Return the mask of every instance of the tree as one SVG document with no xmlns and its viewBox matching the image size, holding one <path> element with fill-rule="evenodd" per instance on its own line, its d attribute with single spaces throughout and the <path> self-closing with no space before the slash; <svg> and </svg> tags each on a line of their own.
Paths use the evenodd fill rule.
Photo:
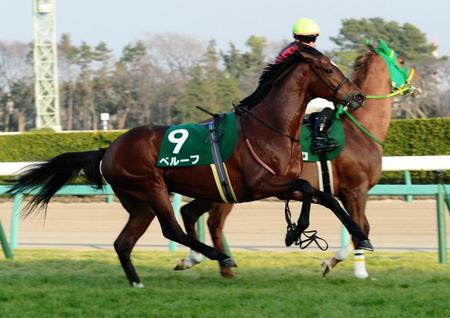
<svg viewBox="0 0 450 318">
<path fill-rule="evenodd" d="M 444 99 L 440 97 L 443 92 L 435 75 L 439 67 L 437 66 L 447 58 L 437 58 L 433 53 L 437 50 L 436 46 L 428 42 L 424 33 L 410 23 L 405 23 L 401 25 L 394 21 L 385 21 L 381 18 L 348 19 L 344 20 L 337 36 L 329 38 L 338 46 L 335 50 L 327 53 L 334 61 L 340 65 L 344 72 L 350 73 L 354 61 L 357 56 L 366 50 L 364 39 L 374 40 L 381 39 L 385 40 L 388 45 L 407 59 L 409 65 L 414 65 L 423 82 L 423 94 L 414 99 L 410 98 L 395 99 L 393 111 L 393 116 L 403 118 L 419 118 L 441 116 L 442 112 L 436 111 L 443 108 L 439 105 Z"/>
<path fill-rule="evenodd" d="M 228 73 L 234 78 L 238 80 L 245 75 L 248 69 L 248 65 L 243 55 L 236 47 L 233 43 L 230 43 L 230 47 L 227 53 L 221 53 L 222 58 L 224 62 L 225 67 Z"/>
<path fill-rule="evenodd" d="M 80 122 L 78 127 L 82 129 L 97 129 L 97 117 L 95 107 L 93 85 L 93 70 L 92 65 L 95 56 L 92 47 L 83 41 L 82 43 L 77 49 L 77 63 L 80 68 L 80 74 L 77 86 L 77 91 L 78 103 L 76 106 L 80 107 L 79 112 L 79 118 Z"/>
<path fill-rule="evenodd" d="M 153 98 L 155 90 L 153 82 L 158 80 L 153 67 L 148 61 L 146 45 L 141 41 L 137 41 L 136 43 L 125 46 L 119 61 L 116 65 L 113 78 L 114 82 L 114 88 L 117 99 L 117 103 L 110 110 L 117 119 L 118 128 L 123 129 L 126 127 L 135 126 L 139 124 L 150 123 L 152 120 L 152 110 Z"/>
<path fill-rule="evenodd" d="M 64 129 L 71 130 L 73 129 L 73 116 L 75 84 L 80 69 L 77 66 L 77 48 L 73 45 L 69 34 L 63 34 L 58 45 L 58 59 L 59 73 L 60 95 L 60 104 L 65 111 L 61 112 L 62 121 Z"/>
<path fill-rule="evenodd" d="M 364 49 L 364 39 L 367 38 L 371 40 L 383 39 L 394 49 L 399 52 L 409 60 L 416 62 L 423 62 L 433 57 L 433 53 L 436 48 L 433 44 L 428 43 L 425 34 L 412 24 L 408 23 L 401 25 L 394 21 L 385 22 L 383 18 L 375 17 L 377 18 L 349 19 L 343 20 L 338 36 L 329 38 L 338 46 L 338 51 L 356 51 Z"/>
<path fill-rule="evenodd" d="M 114 64 L 114 59 L 110 50 L 104 42 L 100 42 L 93 50 L 93 60 L 97 65 L 95 70 L 93 79 L 94 107 L 95 118 L 98 118 L 96 114 L 105 112 L 110 113 L 112 109 L 117 102 L 115 93 L 113 89 L 112 79 L 111 77 Z"/>
<path fill-rule="evenodd" d="M 148 62 L 152 67 L 153 76 L 152 87 L 152 111 L 154 115 L 154 121 L 167 124 L 171 124 L 179 120 L 175 115 L 179 115 L 178 104 L 184 89 L 187 83 L 190 79 L 192 69 L 199 64 L 205 49 L 205 45 L 194 38 L 185 35 L 169 33 L 163 34 L 151 35 L 145 43 L 147 50 Z"/>
<path fill-rule="evenodd" d="M 246 46 L 248 47 L 248 51 L 242 53 L 235 47 L 233 43 L 230 43 L 230 48 L 227 53 L 222 53 L 222 56 L 226 70 L 231 77 L 236 80 L 240 91 L 239 98 L 242 98 L 252 92 L 257 86 L 259 77 L 261 74 L 268 61 L 274 60 L 274 56 L 267 57 L 266 52 L 268 48 L 267 40 L 263 37 L 251 35 L 246 42 Z"/>
<path fill-rule="evenodd" d="M 198 121 L 210 117 L 194 107 L 201 106 L 207 109 L 211 112 L 216 113 L 228 111 L 231 109 L 232 101 L 240 96 L 236 80 L 229 74 L 226 68 L 224 70 L 219 68 L 219 55 L 216 49 L 216 44 L 214 40 L 210 40 L 200 64 L 192 68 L 190 74 L 191 78 L 184 89 L 180 100 L 175 109 L 176 113 L 174 114 L 179 122 L 188 121 Z"/>
<path fill-rule="evenodd" d="M 30 126 L 34 123 L 33 80 L 32 66 L 30 57 L 32 53 L 30 44 L 18 42 L 0 42 L 0 117 L 4 118 L 8 115 L 8 121 L 15 119 L 7 125 L 12 125 L 14 129 L 24 130 L 26 126 Z M 6 108 L 8 99 L 13 103 L 13 115 Z M 17 117 L 17 125 L 15 120 Z M 10 127 L 3 127 L 4 129 Z"/>
</svg>

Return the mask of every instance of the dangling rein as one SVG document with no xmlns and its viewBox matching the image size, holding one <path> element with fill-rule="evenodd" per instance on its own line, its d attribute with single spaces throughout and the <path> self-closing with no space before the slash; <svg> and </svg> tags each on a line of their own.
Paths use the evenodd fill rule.
<svg viewBox="0 0 450 318">
<path fill-rule="evenodd" d="M 339 114 L 344 113 L 353 123 L 356 126 L 367 136 L 377 143 L 384 147 L 384 143 L 371 134 L 368 130 L 357 121 L 348 111 L 344 109 L 342 105 L 339 105 L 338 108 L 337 117 L 338 115 Z"/>
<path fill-rule="evenodd" d="M 248 108 L 244 106 L 240 106 L 238 103 L 234 103 L 234 107 L 236 115 L 242 115 L 245 114 L 254 119 L 267 128 L 279 134 L 288 138 L 294 142 L 300 142 L 300 139 L 295 138 L 285 133 L 279 129 L 265 122 L 250 112 Z M 247 146 L 251 154 L 258 163 L 264 168 L 272 174 L 274 175 L 277 173 L 259 157 L 254 150 L 247 136 L 245 128 L 243 121 L 243 117 L 241 116 L 241 127 L 244 137 Z"/>
<path fill-rule="evenodd" d="M 386 95 L 366 95 L 366 99 L 385 99 L 393 97 L 399 95 L 404 95 L 416 89 L 409 83 L 415 74 L 415 70 L 412 67 L 408 77 L 405 82 L 402 86 L 391 93 Z M 339 116 L 339 114 L 344 113 L 364 134 L 383 147 L 384 147 L 384 143 L 371 134 L 368 130 L 357 121 L 349 112 L 344 109 L 342 105 L 338 105 L 338 111 L 336 116 Z"/>
</svg>

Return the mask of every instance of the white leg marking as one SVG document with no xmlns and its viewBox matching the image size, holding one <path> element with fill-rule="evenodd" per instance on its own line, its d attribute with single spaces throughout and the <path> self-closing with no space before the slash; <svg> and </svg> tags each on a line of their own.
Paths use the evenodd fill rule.
<svg viewBox="0 0 450 318">
<path fill-rule="evenodd" d="M 144 288 L 144 285 L 141 283 L 133 282 L 132 285 L 134 288 Z"/>
<path fill-rule="evenodd" d="M 336 259 L 341 261 L 346 259 L 350 253 L 351 249 L 351 248 L 350 244 L 347 245 L 342 247 L 336 251 L 335 257 Z"/>
<path fill-rule="evenodd" d="M 363 279 L 367 278 L 369 275 L 366 269 L 365 260 L 364 250 L 355 250 L 354 253 L 354 259 L 355 263 L 354 272 L 354 276 L 358 278 Z"/>
<path fill-rule="evenodd" d="M 325 277 L 330 271 L 332 267 L 331 264 L 330 260 L 327 260 L 323 262 L 322 263 L 321 265 L 322 277 Z"/>
<path fill-rule="evenodd" d="M 203 255 L 195 251 L 191 250 L 190 249 L 188 256 L 178 261 L 175 270 L 184 270 L 192 268 L 195 265 L 199 264 L 203 259 Z"/>
</svg>

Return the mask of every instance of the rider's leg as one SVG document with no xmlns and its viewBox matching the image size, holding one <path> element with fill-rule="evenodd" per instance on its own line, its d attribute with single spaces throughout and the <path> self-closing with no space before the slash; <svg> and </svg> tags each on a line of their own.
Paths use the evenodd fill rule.
<svg viewBox="0 0 450 318">
<path fill-rule="evenodd" d="M 332 120 L 334 115 L 334 111 L 330 108 L 326 107 L 321 112 L 317 113 L 313 121 L 312 126 L 312 139 L 311 152 L 318 153 L 326 151 L 330 151 L 336 148 L 338 144 L 332 140 L 329 139 L 327 133 L 331 126 Z"/>
</svg>

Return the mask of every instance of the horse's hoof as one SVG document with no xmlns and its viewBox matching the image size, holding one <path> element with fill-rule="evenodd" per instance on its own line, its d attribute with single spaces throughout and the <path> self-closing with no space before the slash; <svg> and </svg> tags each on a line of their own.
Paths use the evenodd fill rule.
<svg viewBox="0 0 450 318">
<path fill-rule="evenodd" d="M 358 242 L 358 248 L 364 250 L 370 251 L 374 251 L 374 249 L 370 241 L 371 240 L 363 240 Z"/>
<path fill-rule="evenodd" d="M 292 245 L 297 239 L 298 237 L 296 235 L 295 231 L 289 231 L 286 233 L 285 240 L 285 245 L 288 247 Z"/>
<path fill-rule="evenodd" d="M 184 259 L 179 260 L 176 265 L 174 269 L 175 270 L 186 270 L 192 268 L 195 264 L 189 259 L 184 258 Z"/>
<path fill-rule="evenodd" d="M 369 273 L 368 275 L 367 271 L 357 272 L 355 270 L 354 275 L 355 277 L 359 279 L 365 279 L 369 277 Z"/>
<path fill-rule="evenodd" d="M 225 278 L 234 278 L 235 274 L 234 276 L 233 270 L 229 267 L 221 267 L 220 270 L 220 274 Z"/>
<path fill-rule="evenodd" d="M 225 259 L 221 261 L 219 261 L 219 265 L 220 263 L 221 268 L 224 267 L 230 268 L 233 267 L 237 267 L 237 265 L 232 258 L 228 258 L 226 259 Z"/>
<path fill-rule="evenodd" d="M 322 273 L 322 277 L 325 277 L 330 271 L 332 267 L 330 261 L 326 260 L 327 261 L 322 262 L 321 267 Z"/>
<path fill-rule="evenodd" d="M 139 282 L 133 282 L 132 285 L 132 287 L 137 288 L 144 288 L 144 286 L 141 282 L 137 283 Z"/>
</svg>

